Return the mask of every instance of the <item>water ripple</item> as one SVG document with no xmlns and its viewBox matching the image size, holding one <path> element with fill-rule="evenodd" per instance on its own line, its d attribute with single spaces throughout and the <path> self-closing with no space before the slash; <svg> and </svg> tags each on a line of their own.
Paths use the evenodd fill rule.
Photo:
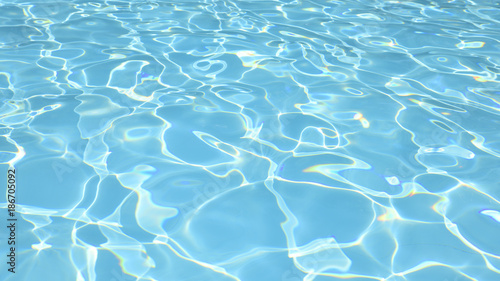
<svg viewBox="0 0 500 281">
<path fill-rule="evenodd" d="M 500 275 L 499 219 L 500 115 L 500 5 L 490 0 L 437 2 L 433 1 L 291 1 L 125 1 L 76 2 L 2 1 L 0 19 L 0 163 L 14 165 L 20 172 L 18 195 L 23 235 L 19 234 L 19 272 L 4 280 L 320 280 L 327 279 L 380 280 L 497 280 Z"/>
</svg>

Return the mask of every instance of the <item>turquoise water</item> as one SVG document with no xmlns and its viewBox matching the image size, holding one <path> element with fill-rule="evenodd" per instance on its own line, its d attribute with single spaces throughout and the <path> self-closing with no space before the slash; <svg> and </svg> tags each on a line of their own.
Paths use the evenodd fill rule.
<svg viewBox="0 0 500 281">
<path fill-rule="evenodd" d="M 375 1 L 206 1 L 107 1 L 91 2 L 1 1 L 0 6 L 0 142 L 1 183 L 7 182 L 7 168 L 14 165 L 17 175 L 17 263 L 15 274 L 6 271 L 7 231 L 1 231 L 1 279 L 38 281 L 227 280 L 257 281 L 342 280 L 433 281 L 500 280 L 500 4 L 496 1 Z M 2 199 L 2 219 L 6 222 L 7 202 Z"/>
</svg>

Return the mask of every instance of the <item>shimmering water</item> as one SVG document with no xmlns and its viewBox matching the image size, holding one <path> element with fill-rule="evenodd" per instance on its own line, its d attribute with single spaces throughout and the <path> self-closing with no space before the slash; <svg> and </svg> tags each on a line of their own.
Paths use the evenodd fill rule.
<svg viewBox="0 0 500 281">
<path fill-rule="evenodd" d="M 17 168 L 18 251 L 17 273 L 8 273 L 2 260 L 1 280 L 96 280 L 101 281 L 240 280 L 244 281 L 353 280 L 427 281 L 500 280 L 500 6 L 498 1 L 387 1 L 383 0 L 335 1 L 72 1 L 58 2 L 9 0 L 0 2 L 0 156 L 3 184 L 9 164 Z M 1 250 L 5 260 L 6 232 L 2 231 Z"/>
</svg>

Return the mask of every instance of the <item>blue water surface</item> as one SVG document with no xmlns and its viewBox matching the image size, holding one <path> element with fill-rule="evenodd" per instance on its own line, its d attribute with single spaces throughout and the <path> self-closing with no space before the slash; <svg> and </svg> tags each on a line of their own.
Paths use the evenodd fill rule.
<svg viewBox="0 0 500 281">
<path fill-rule="evenodd" d="M 17 173 L 17 273 L 7 272 L 7 230 L 2 230 L 0 280 L 59 281 L 194 281 L 227 280 L 256 281 L 342 280 L 363 281 L 494 281 L 500 279 L 500 3 L 494 0 L 408 0 L 400 1 L 378 0 L 291 0 L 121 1 L 32 1 L 8 0 L 0 2 L 0 144 L 1 182 L 6 183 L 7 167 L 14 166 Z M 1 200 L 4 222 L 7 214 L 7 200 Z"/>
</svg>

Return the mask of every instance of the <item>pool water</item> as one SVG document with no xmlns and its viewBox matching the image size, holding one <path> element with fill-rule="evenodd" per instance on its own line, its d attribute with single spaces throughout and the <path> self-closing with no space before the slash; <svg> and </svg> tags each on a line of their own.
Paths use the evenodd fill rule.
<svg viewBox="0 0 500 281">
<path fill-rule="evenodd" d="M 8 166 L 16 168 L 17 261 L 16 273 L 7 272 L 7 230 L 2 231 L 0 280 L 185 281 L 233 280 L 250 281 L 349 280 L 425 281 L 500 280 L 500 2 L 485 0 L 427 1 L 348 0 L 274 1 L 25 1 L 9 0 L 0 2 L 0 145 L 1 181 L 6 183 Z M 6 220 L 7 199 L 1 203 Z"/>
</svg>

